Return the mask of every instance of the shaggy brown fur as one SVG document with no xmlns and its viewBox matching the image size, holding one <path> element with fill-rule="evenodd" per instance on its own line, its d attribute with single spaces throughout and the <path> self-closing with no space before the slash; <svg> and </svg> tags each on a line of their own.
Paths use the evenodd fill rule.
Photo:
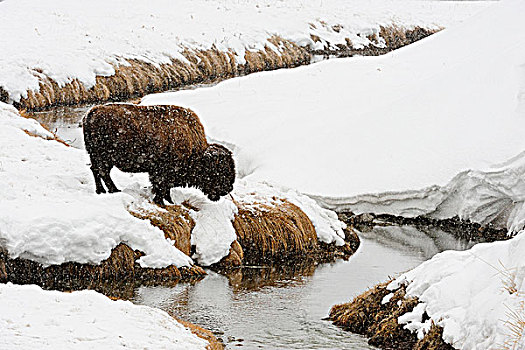
<svg viewBox="0 0 525 350">
<path fill-rule="evenodd" d="M 97 193 L 104 193 L 103 180 L 110 193 L 119 191 L 110 177 L 110 171 L 114 165 L 124 172 L 147 172 L 150 176 L 156 203 L 162 204 L 164 199 L 171 203 L 169 192 L 170 188 L 180 186 L 191 186 L 201 189 L 213 202 L 232 191 L 235 178 L 235 166 L 231 152 L 221 145 L 207 143 L 203 127 L 197 115 L 189 109 L 175 106 L 139 106 L 131 104 L 108 104 L 101 106 L 94 106 L 83 120 L 85 148 L 90 155 Z"/>
</svg>

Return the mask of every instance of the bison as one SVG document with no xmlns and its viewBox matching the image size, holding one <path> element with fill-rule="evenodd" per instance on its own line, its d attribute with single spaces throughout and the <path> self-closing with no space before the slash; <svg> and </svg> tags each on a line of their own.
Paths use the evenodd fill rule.
<svg viewBox="0 0 525 350">
<path fill-rule="evenodd" d="M 171 203 L 170 191 L 171 187 L 186 186 L 199 188 L 211 201 L 217 201 L 232 191 L 235 178 L 235 166 L 231 152 L 226 148 L 217 144 L 207 144 L 203 126 L 198 117 L 192 110 L 176 106 L 141 106 L 130 104 L 107 104 L 93 107 L 84 118 L 83 123 L 84 142 L 91 161 L 91 168 L 95 181 L 96 193 L 106 193 L 101 181 L 102 179 L 110 193 L 119 191 L 110 176 L 110 171 L 114 165 L 123 172 L 148 172 L 151 183 L 155 202 L 162 205 L 164 199 Z"/>
</svg>

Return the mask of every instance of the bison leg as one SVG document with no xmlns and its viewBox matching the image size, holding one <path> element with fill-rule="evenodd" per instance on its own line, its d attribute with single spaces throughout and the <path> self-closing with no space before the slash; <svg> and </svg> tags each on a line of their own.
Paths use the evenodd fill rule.
<svg viewBox="0 0 525 350">
<path fill-rule="evenodd" d="M 164 200 L 163 196 L 159 193 L 157 193 L 156 194 L 155 189 L 153 189 L 153 193 L 155 194 L 153 199 L 154 203 L 158 204 L 159 205 L 164 205 Z"/>
<path fill-rule="evenodd" d="M 164 197 L 163 197 L 168 203 L 173 204 L 174 204 L 173 200 L 172 200 L 170 192 L 170 188 L 169 187 L 165 189 L 164 193 Z"/>
<path fill-rule="evenodd" d="M 102 193 L 106 193 L 106 191 L 102 184 L 101 177 L 100 173 L 99 168 L 92 165 L 91 168 L 94 178 L 96 187 L 96 193 L 98 194 Z"/>
<path fill-rule="evenodd" d="M 105 183 L 109 193 L 111 193 L 120 192 L 120 191 L 116 186 L 112 180 L 110 176 L 110 169 L 104 169 L 100 171 L 102 179 L 103 179 L 104 183 Z"/>
<path fill-rule="evenodd" d="M 150 181 L 152 185 L 152 191 L 154 195 L 153 201 L 157 204 L 162 205 L 164 204 L 163 199 L 163 197 L 161 189 L 162 188 L 161 183 L 161 179 L 158 175 L 150 173 L 149 175 Z"/>
<path fill-rule="evenodd" d="M 116 186 L 112 180 L 110 176 L 110 171 L 113 166 L 104 162 L 92 161 L 92 165 L 91 168 L 93 172 L 95 178 L 96 188 L 96 193 L 105 193 L 105 191 L 100 180 L 103 180 L 109 193 L 121 192 Z"/>
<path fill-rule="evenodd" d="M 166 199 L 169 203 L 173 204 L 170 194 L 170 187 L 166 185 L 165 181 L 164 181 L 162 176 L 154 173 L 150 173 L 150 181 L 152 185 L 152 191 L 154 195 L 153 201 L 157 204 L 162 205 L 164 204 L 164 199 Z"/>
</svg>

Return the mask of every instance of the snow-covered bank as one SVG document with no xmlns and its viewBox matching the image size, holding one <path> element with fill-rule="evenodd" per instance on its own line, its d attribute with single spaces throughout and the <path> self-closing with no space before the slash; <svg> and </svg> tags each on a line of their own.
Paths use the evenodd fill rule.
<svg viewBox="0 0 525 350">
<path fill-rule="evenodd" d="M 53 140 L 53 136 L 33 120 L 21 117 L 16 109 L 9 105 L 0 103 L 0 252 L 3 248 L 12 260 L 18 257 L 38 262 L 45 266 L 71 262 L 98 264 L 109 257 L 113 249 L 121 243 L 145 253 L 138 261 L 141 267 L 162 268 L 171 265 L 179 267 L 193 265 L 192 259 L 176 248 L 173 241 L 165 238 L 165 233 L 144 220 L 133 217 L 130 213 L 153 213 L 166 211 L 151 203 L 151 195 L 146 174 L 126 174 L 114 169 L 116 182 L 123 192 L 114 194 L 95 195 L 89 160 L 85 151 L 65 146 Z M 311 199 L 291 189 L 285 189 L 280 186 L 241 180 L 236 183 L 233 193 L 217 202 L 210 202 L 199 190 L 177 188 L 172 190 L 173 200 L 189 213 L 189 218 L 180 217 L 176 219 L 189 221 L 183 231 L 191 245 L 195 246 L 195 253 L 192 257 L 202 266 L 207 266 L 218 262 L 229 254 L 231 245 L 237 237 L 233 224 L 237 210 L 236 204 L 250 207 L 252 211 L 265 210 L 257 204 L 279 206 L 278 200 L 286 200 L 303 210 L 307 220 L 311 220 L 313 227 L 309 232 L 321 242 L 343 246 L 345 235 L 343 231 L 345 226 L 332 211 L 322 208 Z M 284 237 L 284 243 L 294 238 Z M 24 129 L 35 137 L 27 136 Z M 293 217 L 288 224 L 294 226 Z M 183 202 L 192 208 L 184 208 Z M 136 215 L 146 219 L 148 215 Z M 189 245 L 186 253 L 190 254 Z"/>
<path fill-rule="evenodd" d="M 317 235 L 317 240 L 327 244 L 344 245 L 345 234 L 343 230 L 347 227 L 343 222 L 339 221 L 335 212 L 322 208 L 310 198 L 291 189 L 286 189 L 274 184 L 254 182 L 240 179 L 236 182 L 231 196 L 226 196 L 216 203 L 210 201 L 198 190 L 190 188 L 172 188 L 171 195 L 174 203 L 180 205 L 189 204 L 193 209 L 189 209 L 189 213 L 195 223 L 191 236 L 191 244 L 195 246 L 196 250 L 192 258 L 202 266 L 208 266 L 218 262 L 229 254 L 231 245 L 238 237 L 235 231 L 233 223 L 238 213 L 239 207 L 247 208 L 255 214 L 267 211 L 272 207 L 279 207 L 286 201 L 295 205 L 302 210 L 312 223 L 315 230 L 312 234 Z M 294 237 L 283 237 L 284 242 L 293 241 Z"/>
<path fill-rule="evenodd" d="M 59 264 L 69 261 L 97 264 L 109 257 L 112 249 L 122 242 L 145 253 L 139 260 L 141 267 L 189 266 L 192 262 L 190 258 L 178 250 L 164 238 L 162 231 L 130 215 L 126 208 L 135 200 L 132 194 L 124 192 L 114 195 L 95 195 L 92 177 L 88 166 L 89 162 L 87 153 L 44 138 L 53 137 L 34 120 L 22 118 L 12 106 L 0 103 L 0 246 L 8 251 L 11 258 L 21 257 L 39 262 L 44 265 Z M 128 184 L 137 181 L 137 177 L 127 176 Z M 23 130 L 45 137 L 29 137 Z"/>
<path fill-rule="evenodd" d="M 234 144 L 240 172 L 252 180 L 270 180 L 325 200 L 328 207 L 371 211 L 389 208 L 403 215 L 414 215 L 439 210 L 436 215 L 447 215 L 452 211 L 483 222 L 499 217 L 503 222 L 509 218 L 515 203 L 521 201 L 519 173 L 509 165 L 491 168 L 492 164 L 503 162 L 525 150 L 525 140 L 520 132 L 525 128 L 523 103 L 525 50 L 525 33 L 521 31 L 519 14 L 525 11 L 524 3 L 510 1 L 494 4 L 491 8 L 455 26 L 417 43 L 383 56 L 332 60 L 287 71 L 267 72 L 234 79 L 209 88 L 146 96 L 143 104 L 178 104 L 194 109 L 201 118 L 211 137 Z M 459 188 L 475 189 L 465 203 L 457 202 Z M 484 212 L 490 201 L 496 202 L 496 206 Z M 443 187 L 458 174 L 462 172 L 449 187 Z M 479 208 L 472 207 L 479 197 L 482 203 Z"/>
<path fill-rule="evenodd" d="M 407 28 L 418 26 L 434 29 L 462 20 L 482 8 L 490 6 L 488 2 L 398 1 L 358 1 L 330 0 L 319 2 L 261 0 L 256 2 L 187 0 L 179 1 L 158 0 L 152 3 L 96 0 L 86 4 L 55 0 L 44 4 L 26 0 L 20 1 L 8 0 L 0 3 L 0 48 L 0 87 L 8 93 L 9 100 L 16 101 L 27 96 L 27 90 L 38 90 L 44 77 L 49 77 L 60 86 L 76 80 L 88 88 L 95 85 L 97 76 L 112 76 L 119 65 L 129 65 L 129 59 L 157 65 L 171 63 L 174 58 L 187 63 L 186 51 L 215 49 L 221 52 L 231 52 L 235 61 L 243 65 L 247 51 L 264 51 L 266 46 L 277 55 L 282 55 L 283 46 L 274 44 L 268 39 L 277 36 L 297 45 L 316 49 L 351 44 L 356 48 L 372 45 L 382 46 L 385 42 L 377 37 L 381 26 Z M 372 44 L 371 38 L 375 35 L 378 41 Z"/>
<path fill-rule="evenodd" d="M 93 291 L 66 293 L 51 291 L 44 291 L 36 286 L 20 286 L 9 284 L 0 284 L 0 349 L 71 349 L 143 349 L 147 348 L 162 349 L 206 349 L 208 342 L 193 334 L 185 327 L 163 311 L 145 306 L 138 306 L 126 301 L 113 301 L 104 296 Z"/>
<path fill-rule="evenodd" d="M 512 323 L 517 325 L 524 321 L 525 315 L 523 308 L 525 301 L 525 260 L 522 255 L 525 250 L 525 236 L 522 232 L 509 241 L 479 244 L 469 250 L 461 252 L 451 251 L 440 253 L 418 267 L 400 276 L 387 287 L 391 290 L 395 290 L 402 284 L 406 285 L 406 297 L 418 297 L 419 303 L 412 311 L 400 316 L 398 320 L 400 324 L 406 324 L 405 328 L 418 333 L 419 339 L 429 330 L 432 322 L 443 328 L 443 339 L 458 349 L 488 349 L 502 347 L 507 342 L 512 341 Z M 524 339 L 517 339 L 517 347 L 512 347 L 509 342 L 509 349 L 523 348 L 525 344 Z M 423 313 L 431 317 L 425 319 Z"/>
<path fill-rule="evenodd" d="M 334 198 L 318 196 L 313 197 L 324 207 L 339 211 L 349 210 L 356 214 L 368 213 L 393 215 L 405 217 L 414 217 L 422 215 L 441 220 L 457 216 L 464 220 L 468 220 L 485 225 L 490 223 L 497 227 L 507 228 L 510 236 L 525 228 L 525 151 L 501 164 L 496 164 L 483 170 L 471 170 L 462 172 L 456 176 L 445 186 L 434 186 L 419 190 L 354 196 L 350 198 Z"/>
</svg>

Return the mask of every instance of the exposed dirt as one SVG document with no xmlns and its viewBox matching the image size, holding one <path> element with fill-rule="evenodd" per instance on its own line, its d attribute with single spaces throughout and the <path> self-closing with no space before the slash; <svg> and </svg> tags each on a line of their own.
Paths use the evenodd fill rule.
<svg viewBox="0 0 525 350">
<path fill-rule="evenodd" d="M 395 291 L 389 302 L 382 304 L 382 299 L 392 291 L 386 289 L 389 281 L 375 286 L 348 303 L 333 306 L 330 312 L 329 319 L 335 324 L 349 331 L 363 335 L 369 338 L 369 344 L 383 349 L 402 350 L 448 350 L 454 348 L 442 340 L 442 329 L 434 324 L 422 340 L 418 340 L 416 334 L 404 329 L 397 321 L 398 317 L 412 310 L 418 303 L 417 298 L 406 298 L 404 286 Z"/>
<path fill-rule="evenodd" d="M 386 289 L 389 282 L 376 285 L 376 286 L 355 298 L 349 303 L 334 306 L 331 310 L 329 319 L 335 324 L 349 331 L 363 335 L 369 338 L 369 343 L 382 349 L 419 350 L 449 350 L 454 348 L 442 339 L 442 328 L 434 324 L 422 340 L 418 340 L 416 335 L 403 328 L 397 321 L 399 316 L 413 309 L 418 303 L 417 298 L 406 298 L 404 286 L 398 289 L 388 303 L 381 304 L 382 299 L 391 292 Z M 453 235 L 457 238 L 477 242 L 490 242 L 509 239 L 506 230 L 488 225 L 484 226 L 470 221 L 462 220 L 458 217 L 442 220 L 421 216 L 413 218 L 408 218 L 389 215 L 360 214 L 356 215 L 350 212 L 340 212 L 338 217 L 350 227 L 354 227 L 360 231 L 370 231 L 374 226 L 399 225 L 407 225 L 415 227 L 423 231 L 429 228 L 438 228 Z"/>
<path fill-rule="evenodd" d="M 483 225 L 467 220 L 463 220 L 456 216 L 452 218 L 440 220 L 424 216 L 420 216 L 413 218 L 382 214 L 383 215 L 375 215 L 370 213 L 355 215 L 351 212 L 338 212 L 339 219 L 351 227 L 354 227 L 360 231 L 369 231 L 373 226 L 384 225 L 397 225 L 401 226 L 406 225 L 413 226 L 420 229 L 430 228 L 428 227 L 437 228 L 451 234 L 457 238 L 477 242 L 491 242 L 501 240 L 506 240 L 510 238 L 507 234 L 507 230 L 490 225 Z"/>
<path fill-rule="evenodd" d="M 0 283 L 11 282 L 17 284 L 36 284 L 45 289 L 67 290 L 93 289 L 110 296 L 120 297 L 121 292 L 124 296 L 130 292 L 128 286 L 157 284 L 168 285 L 173 285 L 180 281 L 186 281 L 203 278 L 207 274 L 203 269 L 197 266 L 179 269 L 173 266 L 161 269 L 142 268 L 136 261 L 143 253 L 134 251 L 125 244 L 121 244 L 112 250 L 111 256 L 99 265 L 81 264 L 71 262 L 45 267 L 34 261 L 18 258 L 12 260 L 4 250 L 0 250 Z"/>
</svg>

